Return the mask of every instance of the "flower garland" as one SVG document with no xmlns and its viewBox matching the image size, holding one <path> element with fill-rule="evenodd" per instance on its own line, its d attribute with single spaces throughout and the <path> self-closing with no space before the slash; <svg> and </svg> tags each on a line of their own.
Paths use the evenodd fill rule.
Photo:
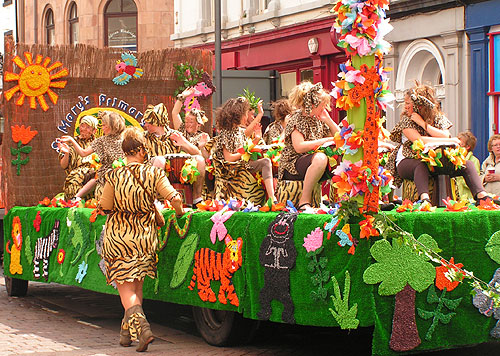
<svg viewBox="0 0 500 356">
<path fill-rule="evenodd" d="M 385 12 L 388 8 L 389 4 L 389 0 L 338 0 L 331 12 L 336 13 L 337 17 L 333 25 L 336 31 L 340 36 L 337 46 L 343 48 L 347 55 L 354 55 L 365 56 L 375 54 L 379 55 L 388 53 L 391 45 L 383 39 L 386 34 L 392 30 L 389 20 L 385 18 Z"/>
<path fill-rule="evenodd" d="M 197 167 L 197 162 L 195 158 L 191 158 L 186 160 L 181 170 L 181 174 L 179 178 L 179 179 L 182 184 L 194 184 L 195 181 L 196 183 L 197 178 L 200 174 L 200 173 Z"/>
<path fill-rule="evenodd" d="M 412 148 L 416 153 L 416 157 L 426 164 L 431 172 L 435 171 L 435 167 L 443 168 L 443 162 L 440 160 L 444 157 L 448 159 L 453 165 L 456 170 L 464 168 L 466 163 L 467 150 L 463 147 L 447 147 L 445 148 L 439 147 L 435 149 L 426 147 L 421 139 L 417 139 L 412 143 Z"/>
</svg>

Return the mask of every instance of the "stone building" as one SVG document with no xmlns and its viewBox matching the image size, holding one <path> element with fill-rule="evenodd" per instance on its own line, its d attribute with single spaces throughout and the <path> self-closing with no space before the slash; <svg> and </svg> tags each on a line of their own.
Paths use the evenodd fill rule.
<svg viewBox="0 0 500 356">
<path fill-rule="evenodd" d="M 80 43 L 102 47 L 114 47 L 137 51 L 143 51 L 173 47 L 170 37 L 173 32 L 173 2 L 166 0 L 37 0 L 30 1 L 23 0 L 17 0 L 18 16 L 19 42 L 30 43 L 59 44 L 75 44 Z"/>
</svg>

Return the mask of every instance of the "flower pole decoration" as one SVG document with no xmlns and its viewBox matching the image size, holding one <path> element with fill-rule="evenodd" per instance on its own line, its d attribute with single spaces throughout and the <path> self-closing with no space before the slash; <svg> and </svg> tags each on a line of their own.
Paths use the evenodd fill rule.
<svg viewBox="0 0 500 356">
<path fill-rule="evenodd" d="M 26 146 L 34 137 L 38 132 L 34 130 L 32 131 L 30 125 L 26 128 L 23 124 L 22 126 L 17 125 L 11 126 L 12 134 L 12 138 L 15 143 L 17 143 L 17 148 L 11 148 L 11 154 L 17 157 L 11 161 L 13 165 L 17 166 L 17 175 L 21 175 L 20 174 L 21 165 L 26 165 L 29 161 L 29 157 L 22 159 L 21 157 L 21 153 L 28 154 L 32 151 L 32 146 Z"/>
<path fill-rule="evenodd" d="M 390 69 L 382 67 L 382 55 L 389 52 L 390 46 L 382 37 L 392 29 L 385 17 L 385 12 L 388 8 L 389 0 L 367 0 L 363 1 L 349 0 L 338 0 L 336 4 L 332 10 L 337 16 L 333 26 L 340 35 L 338 44 L 350 58 L 341 68 L 339 79 L 334 85 L 331 95 L 335 98 L 337 107 L 347 110 L 347 121 L 353 132 L 356 143 L 363 146 L 363 150 L 353 153 L 346 151 L 343 159 L 350 166 L 362 161 L 362 165 L 356 168 L 361 176 L 370 183 L 366 184 L 361 181 L 356 182 L 346 171 L 350 171 L 347 166 L 342 178 L 346 183 L 334 182 L 345 187 L 340 192 L 347 193 L 348 186 L 359 185 L 349 192 L 350 197 L 354 197 L 359 203 L 363 202 L 363 210 L 369 212 L 377 212 L 381 182 L 378 157 L 378 139 L 382 122 L 380 112 L 386 109 L 389 102 L 395 99 L 388 89 L 388 81 L 387 74 Z"/>
<path fill-rule="evenodd" d="M 303 245 L 307 252 L 307 257 L 311 259 L 307 267 L 309 272 L 313 273 L 311 280 L 314 286 L 317 286 L 317 290 L 311 291 L 311 296 L 313 300 L 318 301 L 325 300 L 327 297 L 327 289 L 326 284 L 330 278 L 330 273 L 326 268 L 328 263 L 328 259 L 326 256 L 318 257 L 324 249 L 323 244 L 323 232 L 321 228 L 318 227 L 305 237 Z"/>
</svg>

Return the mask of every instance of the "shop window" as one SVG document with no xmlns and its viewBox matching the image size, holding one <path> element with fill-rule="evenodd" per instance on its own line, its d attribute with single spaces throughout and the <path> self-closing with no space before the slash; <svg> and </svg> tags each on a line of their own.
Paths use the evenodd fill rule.
<svg viewBox="0 0 500 356">
<path fill-rule="evenodd" d="M 69 17 L 69 43 L 75 45 L 79 42 L 79 23 L 78 19 L 77 6 L 75 2 L 72 2 L 70 6 Z"/>
<path fill-rule="evenodd" d="M 46 40 L 46 44 L 53 45 L 55 44 L 55 30 L 54 15 L 52 9 L 49 8 L 46 13 L 45 18 L 45 28 Z"/>
<path fill-rule="evenodd" d="M 300 81 L 308 81 L 312 83 L 314 83 L 314 74 L 312 69 L 306 69 L 300 71 Z"/>
<path fill-rule="evenodd" d="M 296 76 L 297 76 L 295 71 L 292 72 L 280 73 L 281 95 L 281 97 L 288 97 L 290 92 L 292 89 L 296 84 Z"/>
<path fill-rule="evenodd" d="M 135 2 L 132 0 L 110 0 L 106 6 L 104 15 L 105 21 L 105 46 L 119 48 L 131 51 L 137 51 L 137 8 Z"/>
</svg>

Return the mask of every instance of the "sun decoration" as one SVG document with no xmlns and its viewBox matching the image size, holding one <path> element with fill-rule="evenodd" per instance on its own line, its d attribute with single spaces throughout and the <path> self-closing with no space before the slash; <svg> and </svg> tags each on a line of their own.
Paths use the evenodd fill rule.
<svg viewBox="0 0 500 356">
<path fill-rule="evenodd" d="M 30 108 L 36 109 L 36 98 L 42 109 L 46 112 L 49 108 L 43 95 L 47 94 L 54 105 L 57 103 L 58 95 L 49 88 L 64 88 L 68 81 L 59 81 L 53 82 L 53 80 L 61 78 L 70 74 L 65 67 L 55 74 L 50 74 L 51 71 L 62 66 L 62 62 L 56 62 L 49 66 L 51 59 L 47 56 L 44 60 L 42 55 L 37 55 L 34 63 L 33 56 L 30 52 L 25 52 L 24 55 L 28 63 L 27 66 L 19 56 L 14 57 L 13 61 L 22 71 L 18 74 L 9 72 L 5 72 L 4 81 L 13 81 L 17 80 L 18 84 L 4 93 L 7 102 L 13 97 L 16 92 L 21 91 L 21 94 L 17 100 L 15 105 L 22 106 L 27 95 L 30 101 Z"/>
</svg>

